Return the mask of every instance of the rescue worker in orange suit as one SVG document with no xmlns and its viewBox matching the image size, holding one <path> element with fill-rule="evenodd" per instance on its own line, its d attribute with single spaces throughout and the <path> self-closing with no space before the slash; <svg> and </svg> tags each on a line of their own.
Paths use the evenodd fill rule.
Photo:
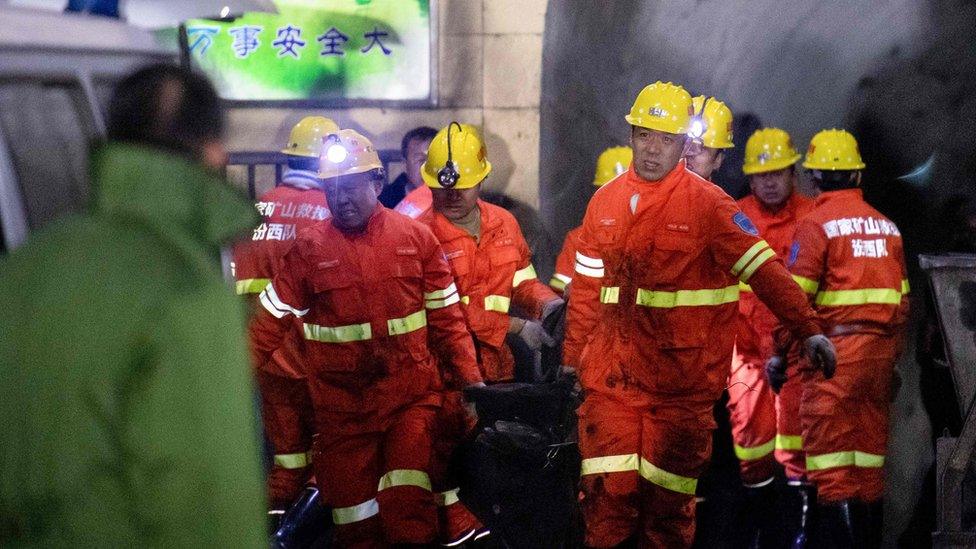
<svg viewBox="0 0 976 549">
<path fill-rule="evenodd" d="M 423 185 L 409 192 L 396 206 L 393 210 L 416 220 L 430 211 L 433 205 L 433 196 L 430 187 Z"/>
<path fill-rule="evenodd" d="M 326 138 L 319 171 L 333 218 L 303 232 L 285 255 L 272 282 L 260 294 L 261 309 L 251 323 L 253 350 L 259 364 L 279 347 L 283 335 L 296 316 L 301 323 L 301 344 L 315 416 L 316 443 L 313 465 L 325 506 L 331 507 L 337 544 L 342 547 L 380 547 L 389 544 L 427 544 L 436 538 L 436 507 L 429 476 L 433 421 L 442 400 L 438 362 L 447 366 L 459 386 L 482 385 L 471 338 L 465 326 L 458 293 L 440 245 L 427 226 L 385 209 L 377 200 L 385 175 L 373 144 L 353 130 L 345 129 Z"/>
<path fill-rule="evenodd" d="M 589 204 L 579 241 L 563 358 L 568 367 L 576 368 L 586 397 L 579 410 L 579 440 L 582 457 L 582 507 L 586 526 L 585 543 L 595 547 L 613 547 L 635 536 L 643 547 L 687 547 L 693 540 L 696 480 L 710 455 L 713 405 L 726 385 L 735 332 L 724 328 L 735 321 L 740 281 L 749 284 L 805 346 L 814 364 L 831 373 L 834 349 L 820 330 L 815 314 L 782 263 L 730 197 L 719 188 L 686 169 L 683 158 L 698 146 L 686 136 L 692 112 L 692 97 L 679 85 L 657 82 L 642 89 L 628 116 L 634 160 L 627 173 L 598 190 Z"/>
<path fill-rule="evenodd" d="M 798 222 L 788 261 L 793 274 L 810 298 L 824 323 L 826 332 L 836 346 L 838 362 L 835 377 L 826 381 L 801 362 L 798 368 L 803 389 L 800 407 L 807 476 L 816 487 L 818 500 L 816 546 L 873 547 L 880 546 L 884 465 L 894 365 L 902 345 L 908 312 L 908 285 L 901 235 L 895 224 L 865 202 L 859 187 L 864 165 L 855 138 L 845 130 L 830 129 L 816 134 L 810 143 L 803 167 L 809 170 L 822 193 L 817 197 L 813 210 Z M 785 347 L 781 346 L 781 353 L 766 364 L 771 385 L 776 391 L 786 377 Z"/>
<path fill-rule="evenodd" d="M 746 489 L 746 500 L 740 514 L 741 532 L 751 539 L 769 540 L 773 532 L 785 530 L 794 531 L 804 524 L 803 509 L 809 510 L 813 497 L 812 489 L 803 481 L 804 475 L 799 408 L 800 384 L 796 381 L 789 383 L 777 396 L 768 388 L 763 365 L 775 352 L 773 333 L 777 324 L 776 316 L 756 298 L 748 285 L 742 285 L 737 323 L 736 351 L 733 357 L 729 383 L 729 408 L 735 452 L 740 461 L 741 478 Z M 813 201 L 795 190 L 796 173 L 794 164 L 801 159 L 786 131 L 776 128 L 762 128 L 752 134 L 746 144 L 743 172 L 749 179 L 751 194 L 738 201 L 739 207 L 756 225 L 761 235 L 780 257 L 787 258 L 797 221 L 812 209 Z M 778 501 L 773 484 L 776 458 L 784 465 L 791 495 L 787 501 Z M 767 513 L 771 506 L 794 506 L 786 515 L 801 522 L 777 528 L 773 521 L 780 519 Z"/>
<path fill-rule="evenodd" d="M 280 184 L 260 197 L 256 205 L 263 218 L 250 239 L 235 246 L 233 269 L 237 294 L 257 297 L 277 272 L 278 262 L 302 230 L 328 218 L 330 214 L 318 175 L 319 156 L 323 137 L 339 130 L 334 121 L 321 116 L 307 116 L 296 124 L 291 131 L 287 147 L 282 152 L 287 156 L 288 168 L 283 175 Z M 256 376 L 260 391 L 264 430 L 274 452 L 272 468 L 268 476 L 269 503 L 273 513 L 279 513 L 295 500 L 310 475 L 312 435 L 312 410 L 301 362 L 296 351 L 296 339 L 290 335 L 283 346 L 275 351 L 266 363 L 258 365 Z"/>
<path fill-rule="evenodd" d="M 528 348 L 538 352 L 544 345 L 553 346 L 554 342 L 540 322 L 563 305 L 563 300 L 537 278 L 528 247 L 515 218 L 506 209 L 479 200 L 481 185 L 492 171 L 484 143 L 478 131 L 470 125 L 453 122 L 436 134 L 428 150 L 428 157 L 421 170 L 423 180 L 432 192 L 432 209 L 421 216 L 420 220 L 429 226 L 443 248 L 456 283 L 468 328 L 474 337 L 482 378 L 489 383 L 513 381 L 515 374 L 515 361 L 506 340 L 507 336 L 518 338 Z M 435 460 L 441 466 L 434 480 L 435 490 L 444 494 L 442 512 L 442 542 L 455 545 L 474 535 L 479 524 L 456 498 L 456 493 L 446 475 L 447 461 L 459 442 L 474 425 L 467 422 L 458 385 L 450 380 L 438 423 L 441 428 Z M 529 318 L 514 316 L 513 310 Z"/>
<path fill-rule="evenodd" d="M 626 172 L 632 160 L 633 154 L 629 147 L 612 147 L 603 151 L 598 158 L 593 184 L 598 189 L 613 179 Z M 580 225 L 567 233 L 561 250 L 557 258 L 554 273 L 549 282 L 549 286 L 562 296 L 567 285 L 572 281 L 578 237 L 582 229 Z"/>
</svg>

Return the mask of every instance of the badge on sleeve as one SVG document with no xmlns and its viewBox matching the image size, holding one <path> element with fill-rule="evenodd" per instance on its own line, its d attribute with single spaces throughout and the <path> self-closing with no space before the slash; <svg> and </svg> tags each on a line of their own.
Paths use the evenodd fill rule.
<svg viewBox="0 0 976 549">
<path fill-rule="evenodd" d="M 787 263 L 788 267 L 792 267 L 796 263 L 800 249 L 800 245 L 799 242 L 793 242 L 791 246 L 789 254 Z"/>
<path fill-rule="evenodd" d="M 748 217 L 741 211 L 733 215 L 732 220 L 742 231 L 750 235 L 755 236 L 759 236 L 759 231 Z"/>
</svg>

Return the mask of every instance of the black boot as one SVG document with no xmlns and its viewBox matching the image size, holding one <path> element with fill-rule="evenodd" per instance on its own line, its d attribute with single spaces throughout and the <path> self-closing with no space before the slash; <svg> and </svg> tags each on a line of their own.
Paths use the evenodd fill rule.
<svg viewBox="0 0 976 549">
<path fill-rule="evenodd" d="M 725 542 L 725 546 L 731 548 L 751 549 L 771 547 L 781 547 L 773 540 L 775 523 L 779 520 L 774 511 L 778 508 L 776 488 L 772 480 L 763 486 L 749 487 L 744 487 L 742 491 L 742 500 L 739 506 L 735 521 Z"/>
<path fill-rule="evenodd" d="M 786 492 L 791 509 L 789 513 L 789 523 L 786 529 L 787 533 L 787 539 L 783 546 L 793 549 L 805 549 L 810 547 L 810 540 L 812 531 L 817 500 L 817 493 L 815 485 L 801 481 L 789 481 Z"/>
<path fill-rule="evenodd" d="M 843 500 L 838 502 L 820 503 L 817 508 L 816 535 L 811 541 L 810 547 L 828 549 L 859 549 L 855 520 L 855 516 L 858 512 L 858 503 L 854 500 Z"/>
<path fill-rule="evenodd" d="M 868 547 L 876 548 L 881 546 L 883 535 L 883 521 L 884 509 L 883 500 L 879 500 L 869 503 L 869 517 L 867 541 L 868 541 Z"/>
<path fill-rule="evenodd" d="M 301 494 L 294 504 L 285 512 L 280 521 L 277 529 L 271 537 L 270 544 L 273 549 L 288 549 L 309 547 L 318 539 L 327 535 L 330 524 L 327 510 L 320 503 L 319 490 L 309 485 Z"/>
</svg>

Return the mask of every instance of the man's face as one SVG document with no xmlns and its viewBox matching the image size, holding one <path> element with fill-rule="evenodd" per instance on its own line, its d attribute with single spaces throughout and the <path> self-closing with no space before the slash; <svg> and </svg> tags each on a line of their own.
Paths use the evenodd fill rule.
<svg viewBox="0 0 976 549">
<path fill-rule="evenodd" d="M 324 186 L 327 202 L 333 217 L 332 222 L 336 227 L 345 232 L 359 232 L 364 229 L 371 215 L 377 206 L 377 198 L 382 189 L 383 181 L 375 180 L 367 173 L 335 178 L 329 178 L 324 181 Z"/>
<path fill-rule="evenodd" d="M 696 154 L 686 154 L 687 165 L 689 169 L 700 176 L 705 179 L 710 179 L 713 172 L 719 169 L 724 159 L 724 152 L 720 149 L 701 146 Z"/>
<path fill-rule="evenodd" d="M 469 189 L 450 189 L 432 188 L 433 202 L 433 209 L 452 221 L 458 221 L 465 218 L 468 215 L 477 207 L 477 201 L 480 195 L 481 183 Z"/>
<path fill-rule="evenodd" d="M 633 151 L 633 163 L 635 171 L 641 178 L 650 181 L 656 181 L 661 179 L 677 165 L 683 154 L 687 139 L 685 135 L 674 134 L 633 126 L 631 138 L 631 144 Z"/>
<path fill-rule="evenodd" d="M 791 195 L 794 187 L 793 183 L 794 171 L 792 166 L 779 170 L 750 175 L 749 182 L 752 193 L 762 205 L 769 210 L 776 211 L 783 207 Z"/>
<path fill-rule="evenodd" d="M 410 183 L 415 188 L 424 185 L 421 175 L 421 167 L 427 158 L 427 152 L 432 140 L 418 139 L 411 139 L 408 143 L 405 160 L 405 172 Z"/>
</svg>

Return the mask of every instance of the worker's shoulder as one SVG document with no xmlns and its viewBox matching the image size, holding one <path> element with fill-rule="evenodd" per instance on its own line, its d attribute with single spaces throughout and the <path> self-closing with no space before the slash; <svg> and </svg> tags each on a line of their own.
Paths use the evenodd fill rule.
<svg viewBox="0 0 976 549">
<path fill-rule="evenodd" d="M 479 200 L 478 203 L 483 213 L 490 221 L 497 220 L 504 224 L 511 226 L 518 226 L 517 218 L 509 211 L 502 207 L 483 200 Z"/>
</svg>

